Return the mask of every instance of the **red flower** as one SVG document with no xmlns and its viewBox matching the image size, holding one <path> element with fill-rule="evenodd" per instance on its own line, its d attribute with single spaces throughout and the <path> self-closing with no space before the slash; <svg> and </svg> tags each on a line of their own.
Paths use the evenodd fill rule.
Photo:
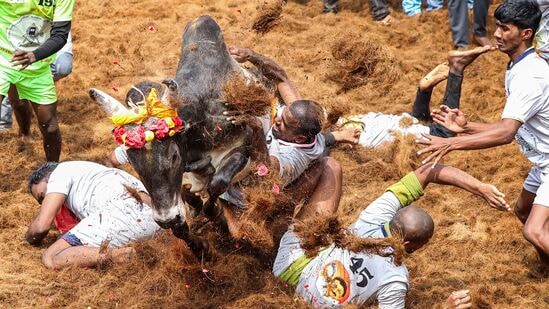
<svg viewBox="0 0 549 309">
<path fill-rule="evenodd" d="M 181 118 L 179 117 L 172 117 L 172 119 L 174 123 L 174 127 L 176 130 L 180 129 L 181 126 L 182 128 L 183 123 Z"/>
<path fill-rule="evenodd" d="M 257 175 L 262 177 L 267 175 L 269 174 L 269 170 L 265 164 L 261 163 L 257 165 Z"/>
<path fill-rule="evenodd" d="M 113 134 L 117 143 L 120 144 L 124 144 L 124 141 L 122 137 L 125 133 L 126 135 L 126 130 L 124 127 L 120 126 L 114 129 Z"/>
<path fill-rule="evenodd" d="M 158 139 L 162 139 L 162 138 L 166 137 L 166 136 L 170 129 L 168 124 L 167 124 L 165 120 L 161 119 L 162 120 L 158 120 L 152 127 L 151 125 L 151 129 L 155 130 L 155 134 Z"/>
<path fill-rule="evenodd" d="M 131 148 L 143 148 L 146 144 L 144 127 L 140 126 L 137 129 L 128 131 L 126 135 L 126 140 L 125 145 Z"/>
</svg>

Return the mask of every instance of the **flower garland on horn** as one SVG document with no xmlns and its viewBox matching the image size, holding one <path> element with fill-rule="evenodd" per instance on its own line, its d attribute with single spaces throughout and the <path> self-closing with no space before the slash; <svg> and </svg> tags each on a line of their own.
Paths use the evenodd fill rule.
<svg viewBox="0 0 549 309">
<path fill-rule="evenodd" d="M 116 126 L 113 131 L 113 136 L 118 144 L 123 144 L 129 148 L 139 149 L 145 147 L 145 145 L 155 139 L 159 140 L 173 136 L 178 133 L 189 128 L 189 124 L 184 122 L 177 114 L 176 110 L 164 104 L 158 97 L 156 89 L 152 89 L 145 101 L 145 105 L 112 115 L 111 120 Z M 151 124 L 144 125 L 145 121 L 152 117 L 159 119 Z M 124 126 L 129 124 L 134 124 L 138 126 L 128 131 Z"/>
</svg>

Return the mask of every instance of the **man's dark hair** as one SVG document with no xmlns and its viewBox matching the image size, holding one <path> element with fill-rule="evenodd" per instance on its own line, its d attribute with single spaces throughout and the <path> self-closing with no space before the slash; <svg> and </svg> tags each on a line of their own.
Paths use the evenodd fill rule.
<svg viewBox="0 0 549 309">
<path fill-rule="evenodd" d="M 28 192 L 30 193 L 33 185 L 40 183 L 43 179 L 47 179 L 49 176 L 58 165 L 60 163 L 56 162 L 48 162 L 43 164 L 36 169 L 32 172 L 28 179 Z"/>
<path fill-rule="evenodd" d="M 294 118 L 299 119 L 299 125 L 296 129 L 294 133 L 303 135 L 307 138 L 310 139 L 317 135 L 321 130 L 321 121 L 322 109 L 318 103 L 310 100 L 297 100 L 290 105 L 289 109 Z"/>
<path fill-rule="evenodd" d="M 157 89 L 159 97 L 163 90 L 163 86 L 159 83 L 147 80 L 140 82 L 135 85 L 128 91 L 125 100 L 126 105 L 131 100 L 132 104 L 133 103 L 143 102 L 153 88 Z"/>
<path fill-rule="evenodd" d="M 533 33 L 531 38 L 533 39 L 535 33 L 539 26 L 542 14 L 537 4 L 531 0 L 507 0 L 498 6 L 493 16 L 499 21 L 503 23 L 510 23 L 516 26 L 521 30 L 528 29 L 532 29 Z"/>
</svg>

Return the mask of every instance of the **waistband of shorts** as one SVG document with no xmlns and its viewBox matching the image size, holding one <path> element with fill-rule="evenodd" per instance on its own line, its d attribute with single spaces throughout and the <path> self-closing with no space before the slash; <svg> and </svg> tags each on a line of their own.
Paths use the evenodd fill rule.
<svg viewBox="0 0 549 309">
<path fill-rule="evenodd" d="M 280 274 L 280 279 L 289 284 L 295 287 L 299 281 L 299 279 L 304 268 L 311 262 L 313 258 L 309 258 L 303 255 L 297 259 Z"/>
<path fill-rule="evenodd" d="M 302 255 L 297 259 L 280 274 L 279 278 L 292 286 L 296 286 L 302 273 L 305 268 L 315 257 L 309 257 Z M 319 253 L 327 249 L 327 247 L 322 247 L 319 252 Z"/>
</svg>

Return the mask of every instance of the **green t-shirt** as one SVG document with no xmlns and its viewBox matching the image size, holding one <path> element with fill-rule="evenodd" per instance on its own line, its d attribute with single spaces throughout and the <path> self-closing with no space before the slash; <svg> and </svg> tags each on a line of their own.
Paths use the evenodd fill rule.
<svg viewBox="0 0 549 309">
<path fill-rule="evenodd" d="M 13 56 L 14 50 L 33 51 L 42 45 L 50 36 L 50 32 L 53 22 L 71 21 L 75 0 L 0 0 L 0 67 L 14 68 L 9 61 Z M 51 63 L 51 57 L 35 62 L 24 70 L 28 73 L 45 69 Z"/>
</svg>

